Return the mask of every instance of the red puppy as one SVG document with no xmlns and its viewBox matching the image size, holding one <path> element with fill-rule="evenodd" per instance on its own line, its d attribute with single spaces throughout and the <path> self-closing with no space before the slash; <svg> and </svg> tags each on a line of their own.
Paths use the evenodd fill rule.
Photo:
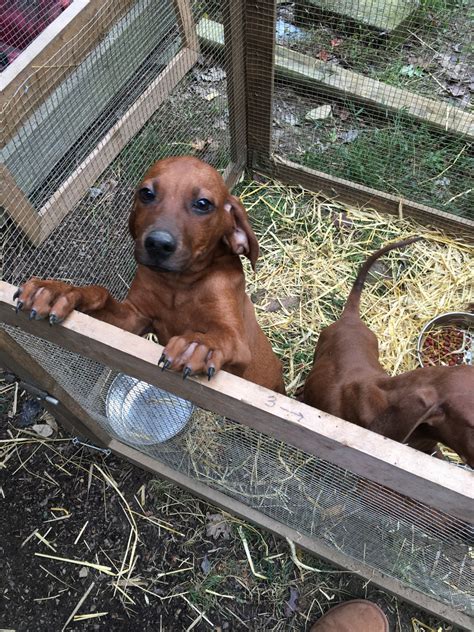
<svg viewBox="0 0 474 632">
<path fill-rule="evenodd" d="M 437 442 L 441 442 L 455 451 L 474 468 L 474 367 L 467 366 L 422 368 L 394 377 L 389 377 L 379 363 L 378 344 L 376 336 L 360 319 L 359 311 L 360 295 L 370 268 L 377 259 L 388 251 L 406 246 L 420 238 L 412 238 L 386 246 L 373 254 L 361 268 L 340 319 L 322 331 L 315 350 L 313 366 L 305 382 L 303 399 L 305 403 L 388 437 L 429 453 L 435 450 Z"/>
<path fill-rule="evenodd" d="M 205 373 L 210 377 L 221 368 L 275 391 L 284 392 L 281 365 L 256 320 L 254 308 L 245 291 L 245 279 L 239 255 L 246 255 L 254 269 L 259 252 L 258 244 L 244 208 L 238 199 L 230 194 L 220 174 L 209 165 L 193 157 L 172 157 L 160 161 L 150 168 L 136 192 L 134 206 L 129 219 L 129 227 L 135 246 L 135 256 L 138 267 L 126 299 L 122 302 L 115 300 L 105 288 L 98 286 L 76 287 L 59 281 L 31 279 L 16 292 L 17 308 L 30 310 L 30 318 L 48 318 L 51 324 L 62 321 L 75 309 L 139 335 L 155 331 L 160 343 L 166 346 L 162 357 L 163 367 L 183 372 L 183 377 L 196 373 Z"/>
</svg>

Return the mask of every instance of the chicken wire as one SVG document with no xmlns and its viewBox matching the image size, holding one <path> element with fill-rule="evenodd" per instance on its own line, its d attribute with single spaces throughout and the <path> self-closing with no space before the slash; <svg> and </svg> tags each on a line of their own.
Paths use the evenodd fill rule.
<svg viewBox="0 0 474 632">
<path fill-rule="evenodd" d="M 4 242 L 4 279 L 17 284 L 32 275 L 53 277 L 76 283 L 99 283 L 105 285 L 119 298 L 125 295 L 135 269 L 131 245 L 127 233 L 127 220 L 135 187 L 149 166 L 166 155 L 195 154 L 223 171 L 230 161 L 230 144 L 225 51 L 208 54 L 203 50 L 194 66 L 182 79 L 164 102 L 157 104 L 152 96 L 146 104 L 151 117 L 110 165 L 106 151 L 99 167 L 103 175 L 85 187 L 81 177 L 77 178 L 77 187 L 84 187 L 84 196 L 78 204 L 71 203 L 71 209 L 62 222 L 40 246 L 35 248 L 17 224 L 7 216 L 19 215 L 24 221 L 19 191 L 7 191 L 2 203 L 9 214 L 2 218 L 6 238 Z M 77 68 L 65 70 L 62 63 L 71 48 L 89 51 L 95 21 L 128 3 L 104 2 L 97 18 L 89 23 L 51 59 L 49 66 L 58 69 L 48 76 L 55 89 L 40 106 L 35 97 L 30 98 L 39 79 L 34 73 L 3 108 L 3 120 L 8 125 L 19 108 L 27 113 L 20 127 L 2 148 L 2 161 L 20 189 L 39 216 L 43 206 L 99 144 L 104 136 L 184 47 L 177 17 L 176 3 L 170 0 L 137 0 L 124 15 L 119 16 L 108 32 L 85 56 Z M 202 3 L 196 2 L 192 7 L 196 21 L 203 10 Z M 245 144 L 238 131 L 234 141 Z M 49 218 L 47 213 L 43 219 L 47 226 Z M 122 131 L 127 135 L 127 122 Z"/>
<path fill-rule="evenodd" d="M 155 406 L 152 394 L 135 393 L 133 406 L 122 400 L 121 406 L 108 404 L 117 372 L 100 363 L 80 356 L 14 328 L 7 327 L 7 331 L 66 389 L 107 433 L 183 474 L 222 492 L 332 549 L 367 565 L 467 614 L 472 614 L 472 559 L 473 529 L 471 525 L 404 497 L 383 487 L 240 424 L 196 407 L 188 422 L 183 424 L 182 410 L 176 406 L 158 419 L 134 419 L 135 410 Z M 124 418 L 131 427 L 139 427 L 143 433 L 143 446 L 140 438 L 129 441 L 124 429 Z M 150 442 L 150 437 L 156 436 L 157 424 L 174 437 L 162 443 Z M 125 401 L 132 391 L 122 393 Z"/>
<path fill-rule="evenodd" d="M 472 3 L 460 0 L 297 0 L 293 2 L 278 2 L 276 14 L 276 58 L 273 108 L 272 150 L 275 154 L 307 167 L 466 218 L 474 219 L 472 186 L 474 123 L 471 98 L 474 87 L 472 40 Z M 268 1 L 267 9 L 270 14 L 275 3 Z"/>
</svg>

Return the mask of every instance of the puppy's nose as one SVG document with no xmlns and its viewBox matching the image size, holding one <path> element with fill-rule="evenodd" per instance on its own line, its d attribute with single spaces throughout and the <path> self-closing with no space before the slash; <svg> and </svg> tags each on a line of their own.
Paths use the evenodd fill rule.
<svg viewBox="0 0 474 632">
<path fill-rule="evenodd" d="M 177 244 L 176 240 L 172 234 L 166 231 L 154 230 L 147 235 L 144 245 L 147 251 L 152 255 L 164 258 L 169 257 L 177 248 Z"/>
</svg>

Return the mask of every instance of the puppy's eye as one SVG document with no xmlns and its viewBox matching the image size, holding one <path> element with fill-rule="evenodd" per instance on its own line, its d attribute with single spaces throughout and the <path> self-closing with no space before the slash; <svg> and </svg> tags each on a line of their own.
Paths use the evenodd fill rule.
<svg viewBox="0 0 474 632">
<path fill-rule="evenodd" d="M 150 189 L 146 187 L 142 188 L 138 191 L 138 196 L 141 201 L 145 203 L 148 203 L 154 201 L 156 196 L 154 192 Z"/>
<path fill-rule="evenodd" d="M 206 214 L 212 211 L 214 207 L 213 208 L 213 204 L 207 199 L 203 198 L 197 200 L 193 203 L 193 207 L 196 212 L 202 214 Z"/>
</svg>

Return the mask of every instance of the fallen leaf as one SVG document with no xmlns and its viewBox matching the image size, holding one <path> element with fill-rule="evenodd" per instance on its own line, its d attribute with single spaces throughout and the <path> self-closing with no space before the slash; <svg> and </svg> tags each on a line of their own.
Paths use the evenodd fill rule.
<svg viewBox="0 0 474 632">
<path fill-rule="evenodd" d="M 222 80 L 226 78 L 226 74 L 224 70 L 217 68 L 213 67 L 204 72 L 199 73 L 199 77 L 202 81 L 211 82 L 217 82 Z"/>
<path fill-rule="evenodd" d="M 343 40 L 338 38 L 335 38 L 330 41 L 332 47 L 336 47 L 340 46 L 343 42 Z"/>
<path fill-rule="evenodd" d="M 309 121 L 313 121 L 320 120 L 328 118 L 331 114 L 332 108 L 330 104 L 326 104 L 313 109 L 307 112 L 305 119 Z"/>
<path fill-rule="evenodd" d="M 196 151 L 202 151 L 206 148 L 209 143 L 209 140 L 197 139 L 193 141 L 192 141 L 190 145 L 193 150 Z"/>
<path fill-rule="evenodd" d="M 300 302 L 299 297 L 295 296 L 290 296 L 288 297 L 284 297 L 280 299 L 271 299 L 269 303 L 265 306 L 265 311 L 270 313 L 279 311 L 283 309 L 287 309 L 299 306 Z"/>
<path fill-rule="evenodd" d="M 89 190 L 89 195 L 92 199 L 96 199 L 97 198 L 103 194 L 103 190 L 101 188 L 97 187 L 91 187 Z"/>
<path fill-rule="evenodd" d="M 49 437 L 53 434 L 54 430 L 53 429 L 50 425 L 46 424 L 34 424 L 31 428 L 34 432 L 40 436 L 45 438 Z"/>
<path fill-rule="evenodd" d="M 290 595 L 289 600 L 285 603 L 284 614 L 286 618 L 292 617 L 295 613 L 299 611 L 298 601 L 299 597 L 299 593 L 296 588 L 290 586 Z"/>
<path fill-rule="evenodd" d="M 201 563 L 201 568 L 205 575 L 206 573 L 206 575 L 210 572 L 211 568 L 211 564 L 208 559 L 207 554 L 205 554 L 205 555 L 202 562 Z"/>
<path fill-rule="evenodd" d="M 330 56 L 330 55 L 325 49 L 321 49 L 323 50 L 319 51 L 318 55 L 317 55 L 320 60 L 326 62 L 329 60 Z"/>
<path fill-rule="evenodd" d="M 353 141 L 358 137 L 360 133 L 359 131 L 354 129 L 350 129 L 349 131 L 343 132 L 338 135 L 339 139 L 344 143 L 354 142 Z"/>
<path fill-rule="evenodd" d="M 464 86 L 460 84 L 455 84 L 447 86 L 447 90 L 452 96 L 457 97 L 461 97 L 467 94 L 467 88 Z"/>
<path fill-rule="evenodd" d="M 251 294 L 251 300 L 254 304 L 260 302 L 266 296 L 268 292 L 266 289 L 262 288 Z"/>
<path fill-rule="evenodd" d="M 347 110 L 343 108 L 340 108 L 337 110 L 337 114 L 341 121 L 343 121 L 347 120 L 350 116 L 350 112 Z"/>
<path fill-rule="evenodd" d="M 54 417 L 47 411 L 45 411 L 41 417 L 40 420 L 49 425 L 54 431 L 58 431 L 58 425 Z"/>
<path fill-rule="evenodd" d="M 222 514 L 205 514 L 208 521 L 206 529 L 206 533 L 208 537 L 212 537 L 216 539 L 222 536 L 223 539 L 229 539 L 231 534 L 231 530 L 230 526 L 226 521 Z"/>
</svg>

